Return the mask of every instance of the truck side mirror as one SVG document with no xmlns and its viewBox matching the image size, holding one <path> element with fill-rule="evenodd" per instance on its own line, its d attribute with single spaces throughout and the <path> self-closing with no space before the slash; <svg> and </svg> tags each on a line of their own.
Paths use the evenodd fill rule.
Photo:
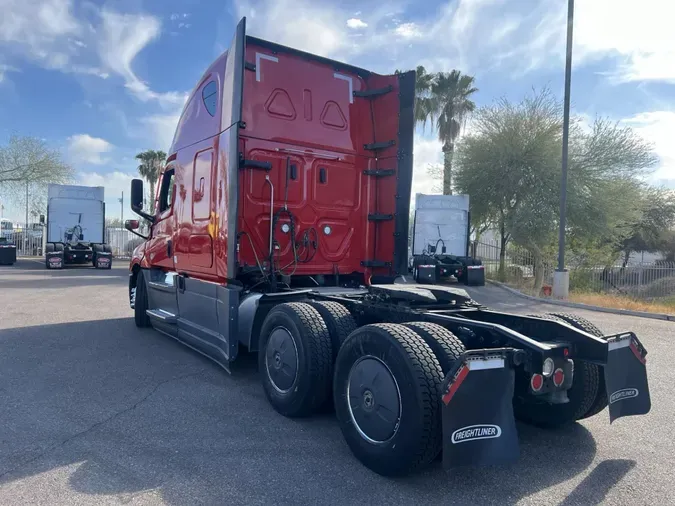
<svg viewBox="0 0 675 506">
<path fill-rule="evenodd" d="M 130 231 L 136 230 L 138 229 L 140 225 L 138 220 L 126 220 L 124 224 L 124 228 Z"/>
<path fill-rule="evenodd" d="M 43 225 L 45 224 L 45 217 L 42 213 L 39 217 L 39 222 L 42 226 Z"/>
<path fill-rule="evenodd" d="M 130 202 L 132 210 L 137 213 L 142 210 L 143 204 L 143 179 L 132 179 L 131 184 L 131 202 Z"/>
</svg>

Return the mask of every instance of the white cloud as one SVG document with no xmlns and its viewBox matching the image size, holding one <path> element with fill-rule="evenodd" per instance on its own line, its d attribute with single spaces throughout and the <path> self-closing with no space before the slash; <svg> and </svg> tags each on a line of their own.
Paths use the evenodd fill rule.
<svg viewBox="0 0 675 506">
<path fill-rule="evenodd" d="M 604 60 L 610 64 L 610 70 L 605 73 L 617 81 L 648 81 L 652 80 L 675 81 L 675 32 L 672 28 L 672 20 L 675 10 L 671 4 L 662 0 L 644 0 L 637 4 L 629 0 L 588 0 L 575 3 L 573 41 L 573 65 L 577 68 L 587 64 Z M 502 47 L 495 55 L 496 63 L 515 70 L 517 76 L 538 68 L 562 68 L 565 59 L 567 2 L 552 3 L 545 0 L 539 0 L 528 14 L 516 2 L 501 9 L 500 16 L 508 16 L 508 21 L 500 25 L 499 31 L 505 31 Z M 486 30 L 495 34 L 494 27 L 491 31 L 486 23 L 495 24 L 494 16 L 475 20 L 473 31 Z"/>
<path fill-rule="evenodd" d="M 102 186 L 106 189 L 104 191 L 106 206 L 106 218 L 121 218 L 121 204 L 118 199 L 122 197 L 122 193 L 124 193 L 124 219 L 133 219 L 136 215 L 132 212 L 129 203 L 131 179 L 139 177 L 138 174 L 118 171 L 104 173 L 98 172 L 82 172 L 78 174 L 78 184 L 86 186 Z"/>
<path fill-rule="evenodd" d="M 139 134 L 143 135 L 149 142 L 153 142 L 154 149 L 162 150 L 168 152 L 171 144 L 181 111 L 174 114 L 167 114 L 153 115 L 140 119 L 141 126 Z"/>
<path fill-rule="evenodd" d="M 431 71 L 460 67 L 465 73 L 474 70 L 483 60 L 494 60 L 495 56 L 504 46 L 504 39 L 517 33 L 515 25 L 488 38 L 485 34 L 494 32 L 495 24 L 504 18 L 494 14 L 502 4 L 512 5 L 504 0 L 447 0 L 436 9 L 412 21 L 404 16 L 405 10 L 414 4 L 411 0 L 399 0 L 386 6 L 368 7 L 357 16 L 338 4 L 315 3 L 305 0 L 235 0 L 236 15 L 248 17 L 247 30 L 251 33 L 276 42 L 324 56 L 357 64 L 365 60 L 365 67 L 378 72 L 392 72 L 397 68 L 413 68 L 423 62 Z M 349 19 L 345 25 L 336 24 L 335 19 Z M 511 25 L 517 22 L 517 15 L 509 17 Z"/>
<path fill-rule="evenodd" d="M 20 71 L 16 68 L 9 65 L 4 64 L 0 63 L 0 83 L 1 83 L 5 80 L 5 75 L 10 72 L 16 72 Z"/>
<path fill-rule="evenodd" d="M 675 132 L 675 111 L 660 110 L 662 111 L 656 111 L 644 112 L 623 120 L 625 124 L 633 129 L 646 140 L 652 143 L 655 151 L 660 160 L 659 167 L 652 175 L 652 180 L 671 179 L 675 179 L 675 143 L 673 143 L 673 132 Z"/>
<path fill-rule="evenodd" d="M 581 61 L 608 56 L 616 56 L 618 68 L 615 73 L 617 79 L 631 81 L 660 80 L 675 81 L 675 31 L 672 26 L 675 9 L 671 2 L 660 0 L 641 0 L 638 4 L 628 0 L 596 0 L 592 2 L 579 2 L 575 9 L 575 50 Z"/>
<path fill-rule="evenodd" d="M 309 50 L 322 56 L 335 57 L 340 54 L 344 54 L 344 49 L 350 45 L 349 30 L 345 25 L 337 25 L 334 20 L 346 17 L 338 7 L 331 5 L 322 5 L 306 0 L 265 0 L 258 2 L 251 0 L 234 0 L 238 18 L 244 15 L 248 16 L 247 31 L 252 34 L 257 34 L 265 38 L 300 49 Z"/>
<path fill-rule="evenodd" d="M 347 20 L 347 27 L 354 29 L 366 28 L 369 25 L 360 19 L 356 18 L 351 18 Z"/>
<path fill-rule="evenodd" d="M 189 17 L 191 15 L 188 13 L 172 13 L 170 16 L 170 20 L 172 21 L 176 21 L 180 19 L 185 19 Z"/>
<path fill-rule="evenodd" d="M 104 11 L 100 14 L 102 19 L 101 34 L 98 43 L 99 54 L 106 67 L 124 78 L 126 88 L 140 100 L 146 102 L 152 100 L 158 101 L 162 106 L 170 107 L 177 104 L 182 105 L 186 99 L 186 94 L 175 92 L 158 93 L 150 89 L 148 85 L 137 76 L 132 69 L 132 62 L 141 50 L 160 35 L 161 23 L 156 17 L 152 16 L 121 14 L 109 11 Z"/>
<path fill-rule="evenodd" d="M 102 138 L 93 137 L 87 134 L 78 134 L 67 138 L 68 144 L 67 150 L 70 158 L 73 163 L 80 164 L 84 164 L 101 165 L 107 163 L 108 159 L 103 156 L 115 147 L 110 143 Z"/>
<path fill-rule="evenodd" d="M 161 30 L 161 23 L 156 16 L 139 14 L 123 14 L 106 9 L 101 10 L 90 4 L 76 6 L 72 0 L 0 0 L 0 53 L 17 58 L 28 59 L 48 69 L 69 73 L 108 78 L 112 75 L 121 77 L 130 93 L 143 102 L 156 102 L 167 108 L 183 104 L 187 94 L 174 91 L 162 92 L 155 91 L 134 72 L 132 65 L 137 55 L 149 44 L 157 39 Z M 187 18 L 187 14 L 181 14 L 182 18 Z"/>
<path fill-rule="evenodd" d="M 72 0 L 2 0 L 0 7 L 4 13 L 0 19 L 0 41 L 26 43 L 36 49 L 46 49 L 49 43 L 60 36 L 77 34 L 81 31 L 81 27 L 72 15 Z M 25 15 L 30 12 L 30 17 Z"/>
<path fill-rule="evenodd" d="M 418 38 L 422 36 L 422 33 L 418 25 L 414 23 L 404 23 L 397 26 L 395 30 L 396 34 L 406 39 Z"/>
<path fill-rule="evenodd" d="M 438 183 L 429 174 L 427 169 L 431 166 L 442 164 L 443 160 L 442 146 L 441 142 L 434 138 L 423 137 L 416 134 L 414 145 L 412 195 L 413 201 L 416 193 L 433 193 L 433 189 Z"/>
<path fill-rule="evenodd" d="M 0 0 L 0 7 L 0 43 L 10 48 L 12 51 L 35 60 L 49 68 L 61 68 L 66 66 L 75 53 L 74 49 L 68 45 L 68 37 L 79 35 L 82 31 L 82 27 L 72 14 L 72 0 Z"/>
</svg>

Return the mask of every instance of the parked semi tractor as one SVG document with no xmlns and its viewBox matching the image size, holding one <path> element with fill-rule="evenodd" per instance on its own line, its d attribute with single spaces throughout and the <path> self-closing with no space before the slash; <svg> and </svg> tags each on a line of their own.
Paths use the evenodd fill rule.
<svg viewBox="0 0 675 506">
<path fill-rule="evenodd" d="M 68 185 L 50 184 L 48 188 L 48 196 L 47 217 L 43 237 L 45 256 L 45 268 L 50 269 L 60 269 L 69 264 L 84 264 L 91 263 L 94 268 L 110 269 L 112 264 L 112 250 L 105 242 L 105 213 L 104 188 Z"/>
<path fill-rule="evenodd" d="M 257 353 L 262 388 L 275 411 L 286 417 L 308 416 L 333 405 L 345 442 L 359 461 L 381 475 L 402 475 L 424 467 L 441 454 L 445 466 L 512 462 L 519 454 L 515 420 L 555 428 L 608 411 L 610 420 L 651 410 L 644 347 L 633 332 L 605 335 L 590 322 L 568 314 L 525 316 L 491 310 L 475 302 L 464 289 L 450 286 L 406 283 L 413 151 L 415 72 L 382 75 L 246 35 L 244 18 L 237 27 L 232 44 L 200 77 L 185 106 L 159 180 L 155 212 L 143 208 L 143 180 L 132 181 L 131 198 L 134 211 L 150 225 L 144 243 L 135 249 L 129 271 L 129 300 L 138 327 L 153 327 L 212 359 L 227 371 L 241 353 Z M 139 220 L 128 220 L 126 229 L 139 231 Z"/>
<path fill-rule="evenodd" d="M 17 254 L 17 249 L 15 244 L 10 238 L 6 237 L 0 236 L 0 265 L 12 265 L 16 262 Z"/>
<path fill-rule="evenodd" d="M 14 226 L 11 220 L 2 218 L 0 221 L 0 265 L 12 265 L 16 262 L 17 250 L 16 245 L 13 240 L 14 236 Z"/>
<path fill-rule="evenodd" d="M 461 283 L 472 286 L 483 286 L 485 282 L 484 266 L 481 261 L 470 256 L 470 215 L 468 195 L 432 195 L 416 194 L 412 239 L 412 268 L 415 282 L 433 284 L 454 278 Z"/>
</svg>

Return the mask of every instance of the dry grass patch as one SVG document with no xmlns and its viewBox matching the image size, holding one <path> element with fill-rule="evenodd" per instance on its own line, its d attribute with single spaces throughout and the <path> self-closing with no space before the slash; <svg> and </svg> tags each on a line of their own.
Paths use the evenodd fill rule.
<svg viewBox="0 0 675 506">
<path fill-rule="evenodd" d="M 649 301 L 632 299 L 628 297 L 609 294 L 593 293 L 577 293 L 571 292 L 568 301 L 609 308 L 658 313 L 672 314 L 675 315 L 675 298 L 670 298 L 663 299 L 656 301 Z"/>
</svg>

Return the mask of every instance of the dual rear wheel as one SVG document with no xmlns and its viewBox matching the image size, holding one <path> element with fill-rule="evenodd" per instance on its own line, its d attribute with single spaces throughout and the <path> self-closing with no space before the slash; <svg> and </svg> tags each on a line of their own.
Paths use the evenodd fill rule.
<svg viewBox="0 0 675 506">
<path fill-rule="evenodd" d="M 427 465 L 440 454 L 442 446 L 441 392 L 443 379 L 466 348 L 452 332 L 436 324 L 425 322 L 369 324 L 358 328 L 348 310 L 336 302 L 280 303 L 270 311 L 262 326 L 259 345 L 259 367 L 266 396 L 276 411 L 288 417 L 310 416 L 332 403 L 342 433 L 351 451 L 366 467 L 384 476 L 405 475 Z M 522 421 L 544 427 L 557 427 L 597 414 L 607 406 L 602 367 L 578 361 L 566 404 L 552 404 L 540 401 L 532 395 L 514 399 L 514 415 Z M 569 314 L 550 314 L 543 317 L 564 322 L 593 335 L 602 336 L 601 331 L 588 321 Z"/>
<path fill-rule="evenodd" d="M 390 476 L 406 474 L 431 462 L 441 452 L 441 387 L 444 375 L 452 363 L 465 350 L 462 344 L 452 333 L 437 325 L 428 323 L 393 324 L 387 323 L 366 325 L 357 329 L 353 319 L 345 307 L 332 301 L 306 303 L 286 303 L 275 306 L 268 314 L 261 328 L 258 357 L 264 391 L 275 410 L 288 417 L 309 416 L 332 402 L 343 435 L 352 452 L 367 467 L 380 474 Z"/>
</svg>

